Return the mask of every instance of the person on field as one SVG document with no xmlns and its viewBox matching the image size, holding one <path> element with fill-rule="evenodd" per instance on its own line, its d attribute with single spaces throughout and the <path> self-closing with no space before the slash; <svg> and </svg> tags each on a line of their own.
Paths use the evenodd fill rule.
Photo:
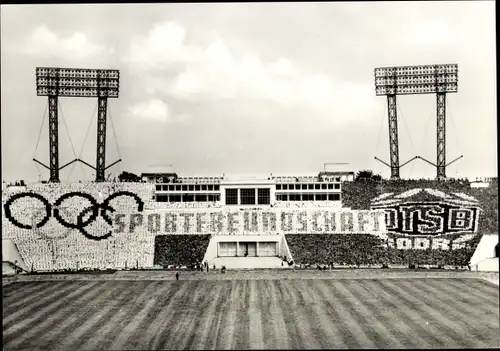
<svg viewBox="0 0 500 351">
<path fill-rule="evenodd" d="M 177 271 L 176 276 L 176 280 L 179 280 L 179 274 Z"/>
</svg>

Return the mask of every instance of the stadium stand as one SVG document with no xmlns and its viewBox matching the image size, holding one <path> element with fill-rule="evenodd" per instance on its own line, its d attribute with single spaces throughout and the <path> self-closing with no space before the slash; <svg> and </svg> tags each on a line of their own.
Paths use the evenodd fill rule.
<svg viewBox="0 0 500 351">
<path fill-rule="evenodd" d="M 164 235 L 162 231 L 155 233 L 130 224 L 126 231 L 107 236 L 111 228 L 103 213 L 109 216 L 113 213 L 135 214 L 139 209 L 139 202 L 143 205 L 142 210 L 148 213 L 186 212 L 209 209 L 225 212 L 234 211 L 234 207 L 224 206 L 216 202 L 155 202 L 155 184 L 137 183 L 80 183 L 38 183 L 13 186 L 2 185 L 2 239 L 10 239 L 17 248 L 26 270 L 43 271 L 150 268 L 156 265 L 192 267 L 203 260 L 211 235 Z M 271 201 L 271 208 L 278 213 L 281 209 L 297 213 L 316 208 L 330 208 L 336 211 L 359 210 L 370 210 L 373 199 L 383 194 L 398 194 L 413 189 L 432 189 L 429 193 L 421 192 L 419 199 L 424 202 L 431 199 L 432 192 L 441 191 L 447 194 L 460 194 L 465 199 L 469 197 L 476 199 L 481 209 L 477 232 L 466 233 L 467 239 L 460 243 L 457 234 L 446 234 L 450 250 L 431 244 L 419 246 L 416 240 L 402 241 L 399 235 L 392 233 L 381 236 L 365 234 L 286 234 L 285 238 L 295 263 L 303 265 L 350 265 L 355 266 L 387 265 L 452 267 L 467 266 L 483 234 L 498 234 L 498 182 L 495 178 L 488 187 L 471 189 L 469 181 L 453 181 L 439 182 L 426 180 L 376 181 L 352 181 L 342 182 L 342 201 Z M 60 217 L 74 228 L 61 225 L 52 215 L 41 225 L 46 214 L 46 209 L 41 197 L 57 211 Z M 93 216 L 92 202 L 99 204 L 107 203 L 108 208 L 99 207 L 93 222 L 79 231 L 77 218 L 84 222 Z M 276 217 L 270 217 L 269 227 L 276 227 Z M 87 233 L 103 240 L 94 240 L 81 233 Z M 16 219 L 17 225 L 10 220 L 8 216 Z M 402 248 L 407 242 L 412 246 Z M 62 204 L 53 207 L 59 200 Z"/>
<path fill-rule="evenodd" d="M 155 237 L 155 249 L 154 264 L 159 265 L 165 268 L 169 268 L 173 266 L 182 266 L 190 268 L 194 268 L 202 263 L 206 250 L 210 241 L 210 235 L 160 235 Z"/>
</svg>

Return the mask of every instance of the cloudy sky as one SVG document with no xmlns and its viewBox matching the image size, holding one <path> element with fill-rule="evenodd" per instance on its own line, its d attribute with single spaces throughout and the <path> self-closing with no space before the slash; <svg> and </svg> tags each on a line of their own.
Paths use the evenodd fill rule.
<svg viewBox="0 0 500 351">
<path fill-rule="evenodd" d="M 191 4 L 52 5 L 1 6 L 1 128 L 2 176 L 4 180 L 49 178 L 48 171 L 34 164 L 33 156 L 48 165 L 48 143 L 47 98 L 35 96 L 35 67 L 41 66 L 120 69 L 120 98 L 109 100 L 106 164 L 110 164 L 121 157 L 123 162 L 109 170 L 114 175 L 124 170 L 140 173 L 150 170 L 174 170 L 180 175 L 267 174 L 315 175 L 324 168 L 324 163 L 345 162 L 347 170 L 372 169 L 386 177 L 390 176 L 390 169 L 374 160 L 375 155 L 389 163 L 387 108 L 386 97 L 375 97 L 373 69 L 380 66 L 457 63 L 459 67 L 459 93 L 447 95 L 447 161 L 464 154 L 464 158 L 447 168 L 448 176 L 472 177 L 497 175 L 496 112 L 495 15 L 494 2 L 481 1 L 461 2 L 400 2 Z M 398 96 L 400 163 L 418 155 L 436 162 L 436 95 Z M 97 117 L 96 112 L 97 99 L 60 98 L 60 166 L 77 157 L 95 165 Z M 400 170 L 402 177 L 435 177 L 436 169 L 423 161 L 414 161 Z M 93 170 L 79 163 L 60 171 L 61 180 L 92 179 Z M 150 165 L 172 165 L 171 169 Z"/>
</svg>

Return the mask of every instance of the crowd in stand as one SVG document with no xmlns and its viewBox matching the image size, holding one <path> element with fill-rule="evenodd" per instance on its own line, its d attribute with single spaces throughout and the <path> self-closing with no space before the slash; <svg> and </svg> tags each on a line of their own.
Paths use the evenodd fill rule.
<svg viewBox="0 0 500 351">
<path fill-rule="evenodd" d="M 406 191 L 412 188 L 418 188 L 422 189 L 429 188 L 441 191 L 447 194 L 460 193 L 473 197 L 478 201 L 479 206 L 482 210 L 479 217 L 479 229 L 481 233 L 498 233 L 498 183 L 492 182 L 488 188 L 470 188 L 468 181 L 451 180 L 443 182 L 436 182 L 433 180 L 407 180 L 372 182 L 373 181 L 361 182 L 348 182 L 343 184 L 342 193 L 342 206 L 350 208 L 354 210 L 359 209 L 370 209 L 371 200 L 384 193 L 391 193 L 398 194 Z"/>
<path fill-rule="evenodd" d="M 137 183 L 80 183 L 45 184 L 39 183 L 28 184 L 22 189 L 14 187 L 6 188 L 2 194 L 2 238 L 10 238 L 14 240 L 20 253 L 28 267 L 36 271 L 75 269 L 92 269 L 123 268 L 136 266 L 151 267 L 153 263 L 154 236 L 146 231 L 112 237 L 105 240 L 89 240 L 77 230 L 64 227 L 51 215 L 49 221 L 40 228 L 35 228 L 46 214 L 46 208 L 40 200 L 30 197 L 23 197 L 12 202 L 10 209 L 13 218 L 25 225 L 33 225 L 35 229 L 29 230 L 18 227 L 5 218 L 4 206 L 12 195 L 27 192 L 40 194 L 52 204 L 63 195 L 69 193 L 79 193 L 90 194 L 99 205 L 112 194 L 122 191 L 134 193 L 142 200 L 146 208 L 151 206 L 154 189 L 152 185 Z M 76 224 L 76 217 L 92 205 L 88 200 L 80 197 L 74 197 L 64 200 L 58 209 L 61 217 L 69 223 Z M 138 207 L 136 199 L 126 196 L 113 198 L 109 204 L 116 212 L 127 213 L 136 212 Z M 99 215 L 95 222 L 84 228 L 91 233 L 108 233 L 111 228 Z M 88 212 L 84 218 L 88 218 L 91 211 Z"/>
<path fill-rule="evenodd" d="M 167 268 L 174 266 L 178 267 L 183 266 L 189 268 L 198 268 L 203 260 L 207 248 L 210 240 L 210 235 L 161 235 L 156 237 L 155 241 L 154 260 L 154 264 Z"/>
<path fill-rule="evenodd" d="M 448 194 L 455 193 L 462 193 L 476 199 L 481 209 L 479 218 L 478 233 L 462 248 L 452 250 L 430 249 L 425 250 L 417 249 L 408 249 L 402 250 L 381 245 L 375 242 L 381 239 L 368 235 L 286 235 L 287 241 L 295 261 L 299 264 L 308 266 L 321 265 L 400 265 L 417 266 L 422 265 L 440 267 L 450 266 L 457 267 L 466 267 L 479 242 L 482 234 L 498 233 L 498 185 L 494 178 L 489 188 L 477 189 L 471 188 L 467 180 L 451 180 L 440 182 L 432 180 L 363 181 L 359 182 L 347 182 L 343 184 L 342 193 L 343 207 L 349 207 L 353 209 L 369 209 L 371 200 L 384 193 L 391 193 L 398 194 L 413 188 L 430 188 L 442 191 Z"/>
<path fill-rule="evenodd" d="M 2 207 L 2 238 L 13 238 L 27 266 L 36 270 L 92 269 L 152 267 L 154 263 L 162 266 L 175 265 L 193 266 L 202 261 L 209 239 L 207 235 L 194 235 L 184 236 L 170 235 L 164 240 L 146 231 L 125 234 L 100 241 L 87 240 L 79 231 L 62 226 L 52 217 L 43 227 L 30 230 L 19 228 L 6 220 L 4 206 Z M 381 245 L 381 239 L 371 235 L 306 235 L 293 234 L 286 237 L 295 262 L 312 265 L 317 264 L 359 265 L 400 264 L 416 263 L 440 266 L 449 265 L 465 265 L 476 247 L 472 244 L 462 249 L 452 250 L 399 250 Z M 354 209 L 370 209 L 370 200 L 383 193 L 400 193 L 411 188 L 433 188 L 449 193 L 463 193 L 477 199 L 483 211 L 479 218 L 479 233 L 498 233 L 498 185 L 482 189 L 471 189 L 468 181 L 454 180 L 439 182 L 425 180 L 405 181 L 345 182 L 342 189 L 342 206 Z M 63 194 L 77 192 L 89 194 L 100 204 L 110 195 L 119 191 L 127 191 L 137 194 L 145 205 L 143 209 L 176 208 L 216 208 L 220 206 L 215 203 L 158 203 L 154 201 L 154 185 L 141 183 L 106 183 L 81 182 L 77 183 L 29 183 L 21 187 L 2 187 L 2 205 L 15 193 L 32 192 L 42 195 L 52 204 Z M 14 202 L 10 208 L 13 216 L 26 225 L 33 225 L 40 222 L 45 213 L 44 205 L 37 199 L 24 197 Z M 59 208 L 60 215 L 69 222 L 75 223 L 77 216 L 91 204 L 83 198 L 69 198 Z M 339 207 L 339 201 L 312 202 L 275 202 L 272 207 L 297 209 L 316 207 Z M 137 211 L 137 204 L 132 197 L 120 197 L 111 200 L 110 205 L 117 212 L 128 213 Z M 85 229 L 91 232 L 108 232 L 109 225 L 100 217 Z M 271 228 L 276 226 L 276 222 L 268 224 Z M 234 211 L 230 206 L 223 211 Z M 214 228 L 217 223 L 210 223 Z"/>
<path fill-rule="evenodd" d="M 400 250 L 385 246 L 383 240 L 371 235 L 331 235 L 321 234 L 317 235 L 303 234 L 291 234 L 286 236 L 290 251 L 297 265 L 302 267 L 327 266 L 376 267 L 405 266 L 409 267 L 413 266 L 418 267 L 426 266 L 441 268 L 448 266 L 457 267 L 466 267 L 476 248 L 481 236 L 477 235 L 462 248 L 453 250 L 430 249 L 424 250 L 414 249 Z"/>
</svg>

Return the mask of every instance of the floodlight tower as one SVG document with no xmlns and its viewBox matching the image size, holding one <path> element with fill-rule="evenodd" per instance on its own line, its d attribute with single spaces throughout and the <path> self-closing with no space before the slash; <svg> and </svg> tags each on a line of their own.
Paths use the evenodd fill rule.
<svg viewBox="0 0 500 351">
<path fill-rule="evenodd" d="M 393 67 L 385 67 L 375 68 L 375 84 L 377 96 L 386 95 L 388 103 L 389 127 L 390 153 L 391 165 L 391 178 L 395 179 L 399 179 L 399 169 L 416 158 L 421 159 L 429 163 L 437 168 L 437 178 L 442 179 L 446 177 L 445 168 L 463 156 L 462 155 L 446 165 L 445 138 L 446 134 L 445 129 L 445 112 L 446 93 L 456 93 L 458 89 L 458 66 L 455 64 L 443 64 L 441 65 L 407 66 Z M 399 167 L 399 160 L 398 137 L 397 130 L 396 95 L 423 94 L 428 94 L 431 93 L 436 93 L 437 101 L 437 165 L 419 156 L 414 157 Z M 376 157 L 374 158 L 387 165 L 387 164 Z"/>
<path fill-rule="evenodd" d="M 50 169 L 50 182 L 59 182 L 59 170 L 76 161 L 82 162 L 96 171 L 96 182 L 101 182 L 105 181 L 105 170 L 122 160 L 120 159 L 105 168 L 106 115 L 107 113 L 107 98 L 118 98 L 119 92 L 119 70 L 91 69 L 55 68 L 40 67 L 36 68 L 37 90 L 37 96 L 49 96 L 49 135 L 50 157 L 50 168 L 45 166 L 40 162 L 34 159 L 37 162 Z M 76 159 L 58 169 L 58 137 L 57 100 L 58 96 L 69 97 L 84 97 L 89 98 L 98 97 L 97 147 L 96 168 L 82 160 Z"/>
</svg>

